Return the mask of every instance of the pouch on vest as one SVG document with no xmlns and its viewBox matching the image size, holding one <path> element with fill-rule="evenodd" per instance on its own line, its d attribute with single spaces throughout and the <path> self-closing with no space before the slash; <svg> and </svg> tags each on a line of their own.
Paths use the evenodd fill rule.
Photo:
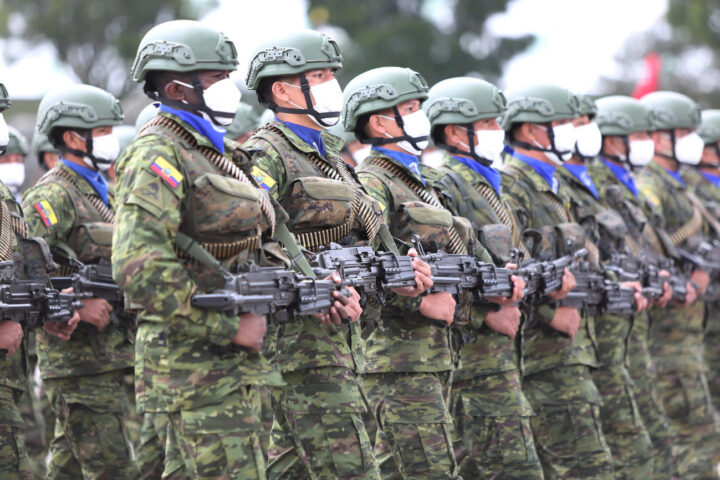
<svg viewBox="0 0 720 480">
<path fill-rule="evenodd" d="M 77 225 L 69 239 L 69 245 L 80 261 L 87 264 L 92 263 L 97 263 L 102 259 L 109 259 L 111 255 L 113 228 L 113 224 L 102 222 L 90 222 Z"/>
<path fill-rule="evenodd" d="M 350 217 L 354 195 L 352 187 L 341 181 L 319 177 L 305 177 L 296 180 L 291 183 L 288 190 L 289 194 L 286 198 L 284 205 L 290 217 L 290 226 L 292 231 L 301 232 L 337 227 L 344 224 Z"/>
<path fill-rule="evenodd" d="M 411 235 L 418 235 L 425 250 L 429 252 L 444 250 L 450 241 L 450 229 L 453 225 L 453 217 L 449 211 L 431 206 L 425 203 L 417 201 L 403 202 L 392 216 L 390 224 L 391 231 L 394 236 L 405 242 L 409 242 Z"/>
<path fill-rule="evenodd" d="M 490 254 L 494 263 L 503 266 L 511 261 L 511 256 L 513 244 L 511 231 L 506 224 L 487 224 L 479 229 L 479 235 L 480 241 Z"/>
<path fill-rule="evenodd" d="M 19 252 L 22 256 L 22 262 L 27 278 L 36 279 L 46 279 L 49 273 L 56 271 L 58 266 L 53 260 L 49 246 L 43 238 L 37 237 L 20 239 Z"/>
<path fill-rule="evenodd" d="M 586 240 L 585 230 L 578 223 L 562 223 L 555 226 L 555 229 L 557 241 L 557 248 L 558 256 L 570 255 L 585 246 Z"/>
<path fill-rule="evenodd" d="M 624 242 L 625 237 L 630 234 L 627 227 L 621 216 L 613 210 L 605 209 L 595 216 L 600 236 L 599 246 L 603 254 L 603 258 L 608 258 L 613 251 L 617 251 Z"/>
</svg>

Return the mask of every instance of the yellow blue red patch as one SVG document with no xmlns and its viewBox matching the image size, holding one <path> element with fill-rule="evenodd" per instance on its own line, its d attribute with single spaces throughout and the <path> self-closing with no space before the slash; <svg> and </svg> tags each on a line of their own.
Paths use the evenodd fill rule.
<svg viewBox="0 0 720 480">
<path fill-rule="evenodd" d="M 276 183 L 272 178 L 272 177 L 263 171 L 257 166 L 253 166 L 251 170 L 251 174 L 259 186 L 265 190 L 271 190 Z"/>
<path fill-rule="evenodd" d="M 161 156 L 158 156 L 150 167 L 150 169 L 173 188 L 176 188 L 183 178 L 183 175 L 165 159 Z"/>
<path fill-rule="evenodd" d="M 33 205 L 37 211 L 46 227 L 50 227 L 56 224 L 58 220 L 56 215 L 48 201 L 44 200 Z"/>
</svg>

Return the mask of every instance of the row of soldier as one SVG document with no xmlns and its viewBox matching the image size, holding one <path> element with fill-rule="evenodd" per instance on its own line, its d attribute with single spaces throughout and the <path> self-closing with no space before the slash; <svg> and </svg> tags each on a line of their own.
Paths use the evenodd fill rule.
<svg viewBox="0 0 720 480">
<path fill-rule="evenodd" d="M 131 74 L 158 108 L 121 153 L 114 129 L 124 119 L 119 102 L 106 91 L 86 85 L 53 90 L 40 103 L 37 125 L 61 158 L 23 197 L 21 211 L 5 188 L 2 211 L 16 219 L 15 235 L 44 238 L 65 273 L 82 264 L 109 262 L 138 325 L 110 324 L 110 306 L 102 299 L 89 299 L 68 324 L 37 330 L 37 361 L 55 422 L 47 478 L 297 478 L 330 479 L 341 478 L 715 478 L 720 454 L 720 431 L 715 406 L 720 399 L 720 347 L 713 304 L 703 301 L 715 273 L 679 253 L 714 244 L 720 235 L 720 115 L 675 92 L 655 92 L 639 101 L 617 95 L 594 100 L 548 84 L 505 93 L 477 78 L 449 78 L 429 88 L 421 74 L 402 67 L 380 67 L 357 76 L 342 90 L 334 76 L 343 60 L 335 41 L 312 30 L 272 39 L 254 53 L 245 82 L 275 119 L 257 128 L 242 145 L 227 136 L 241 94 L 228 75 L 238 67 L 234 45 L 224 35 L 198 22 L 172 21 L 151 28 L 139 46 Z M 514 277 L 514 295 L 471 302 L 445 293 L 426 293 L 433 283 L 431 267 L 417 257 L 413 262 L 416 286 L 388 290 L 384 302 L 348 287 L 325 314 L 300 316 L 286 323 L 247 312 L 234 316 L 193 307 L 191 296 L 221 288 L 225 273 L 251 265 L 284 266 L 312 276 L 307 260 L 330 244 L 361 245 L 416 257 L 413 236 L 426 248 L 469 254 L 502 267 L 527 258 L 558 259 L 569 248 L 586 247 L 594 269 L 614 278 L 604 265 L 618 253 L 661 265 L 664 275 L 684 275 L 685 299 L 674 299 L 669 282 L 658 297 L 646 298 L 641 280 L 622 283 L 637 292 L 635 315 L 592 315 L 567 304 L 577 280 L 568 269 L 558 290 L 530 304 L 522 299 L 523 281 Z M 6 349 L 0 393 L 0 451 L 2 478 L 31 478 L 17 405 L 27 382 L 26 342 L 21 328 L 0 321 L 0 347 Z M 133 453 L 128 444 L 123 391 L 126 373 L 134 371 L 135 409 L 143 421 Z M 372 147 L 356 169 L 342 161 L 343 140 L 327 131 L 339 122 L 346 136 Z M 435 169 L 418 160 L 431 139 L 444 155 Z M 115 169 L 115 192 L 101 173 Z"/>
</svg>

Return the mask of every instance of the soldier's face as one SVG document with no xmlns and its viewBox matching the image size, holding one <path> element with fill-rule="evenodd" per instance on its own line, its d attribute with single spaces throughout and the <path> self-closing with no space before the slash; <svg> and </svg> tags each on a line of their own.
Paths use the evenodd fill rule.
<svg viewBox="0 0 720 480">
<path fill-rule="evenodd" d="M 16 153 L 10 153 L 12 154 L 7 154 L 3 156 L 0 156 L 0 164 L 21 163 L 23 163 L 24 157 L 22 154 Z"/>
<path fill-rule="evenodd" d="M 276 102 L 279 100 L 290 105 L 299 105 L 303 106 L 306 104 L 304 94 L 301 88 L 299 75 L 286 78 L 286 80 L 279 82 L 275 82 L 274 87 L 280 87 L 272 92 L 276 95 Z M 310 88 L 335 79 L 335 69 L 328 68 L 311 70 L 304 73 Z M 311 92 L 310 95 L 314 105 L 317 103 Z"/>
<path fill-rule="evenodd" d="M 673 154 L 673 145 L 671 131 L 657 131 L 652 133 L 652 138 L 655 143 L 655 149 L 656 153 L 672 156 Z M 673 130 L 676 143 L 681 138 L 693 132 L 695 129 L 681 128 L 677 128 Z"/>
<path fill-rule="evenodd" d="M 371 116 L 377 124 L 376 130 L 379 130 L 380 136 L 397 137 L 404 136 L 403 129 L 396 123 L 394 111 L 390 108 Z M 397 104 L 398 111 L 401 117 L 404 117 L 419 110 L 420 110 L 421 104 L 420 100 L 414 99 Z"/>
<path fill-rule="evenodd" d="M 707 145 L 704 147 L 702 157 L 702 163 L 706 164 L 710 164 L 716 166 L 720 165 L 720 158 L 718 155 L 718 149 L 720 146 L 720 142 L 715 142 L 717 143 Z"/>
<path fill-rule="evenodd" d="M 42 154 L 42 160 L 49 170 L 53 168 L 56 164 L 59 159 L 59 154 L 55 152 L 46 152 Z"/>
<path fill-rule="evenodd" d="M 167 93 L 169 98 L 180 101 L 185 100 L 188 104 L 195 105 L 200 104 L 200 100 L 194 90 L 194 89 L 171 81 L 166 88 L 171 90 Z M 212 85 L 224 79 L 229 78 L 230 72 L 218 70 L 204 70 L 196 72 L 198 80 L 201 85 L 203 90 L 207 90 Z M 185 75 L 181 78 L 177 79 L 185 83 L 190 83 L 189 75 Z"/>
<path fill-rule="evenodd" d="M 589 124 L 590 123 L 590 119 L 588 115 L 583 115 L 572 119 L 572 122 L 573 126 L 577 127 Z"/>
</svg>

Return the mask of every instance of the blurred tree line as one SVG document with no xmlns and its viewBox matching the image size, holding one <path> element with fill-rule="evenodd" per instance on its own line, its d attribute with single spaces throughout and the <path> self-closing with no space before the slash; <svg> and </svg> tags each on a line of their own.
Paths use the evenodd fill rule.
<svg viewBox="0 0 720 480">
<path fill-rule="evenodd" d="M 625 94 L 630 94 L 642 72 L 642 59 L 650 52 L 658 52 L 662 61 L 659 82 L 659 88 L 663 90 L 673 90 L 689 95 L 701 104 L 703 108 L 720 107 L 717 91 L 720 80 L 720 0 L 668 0 L 668 9 L 664 19 L 648 32 L 632 36 L 627 41 L 622 51 L 618 56 L 619 68 L 615 74 L 603 78 L 600 83 L 600 90 L 605 93 L 619 92 Z"/>
</svg>

